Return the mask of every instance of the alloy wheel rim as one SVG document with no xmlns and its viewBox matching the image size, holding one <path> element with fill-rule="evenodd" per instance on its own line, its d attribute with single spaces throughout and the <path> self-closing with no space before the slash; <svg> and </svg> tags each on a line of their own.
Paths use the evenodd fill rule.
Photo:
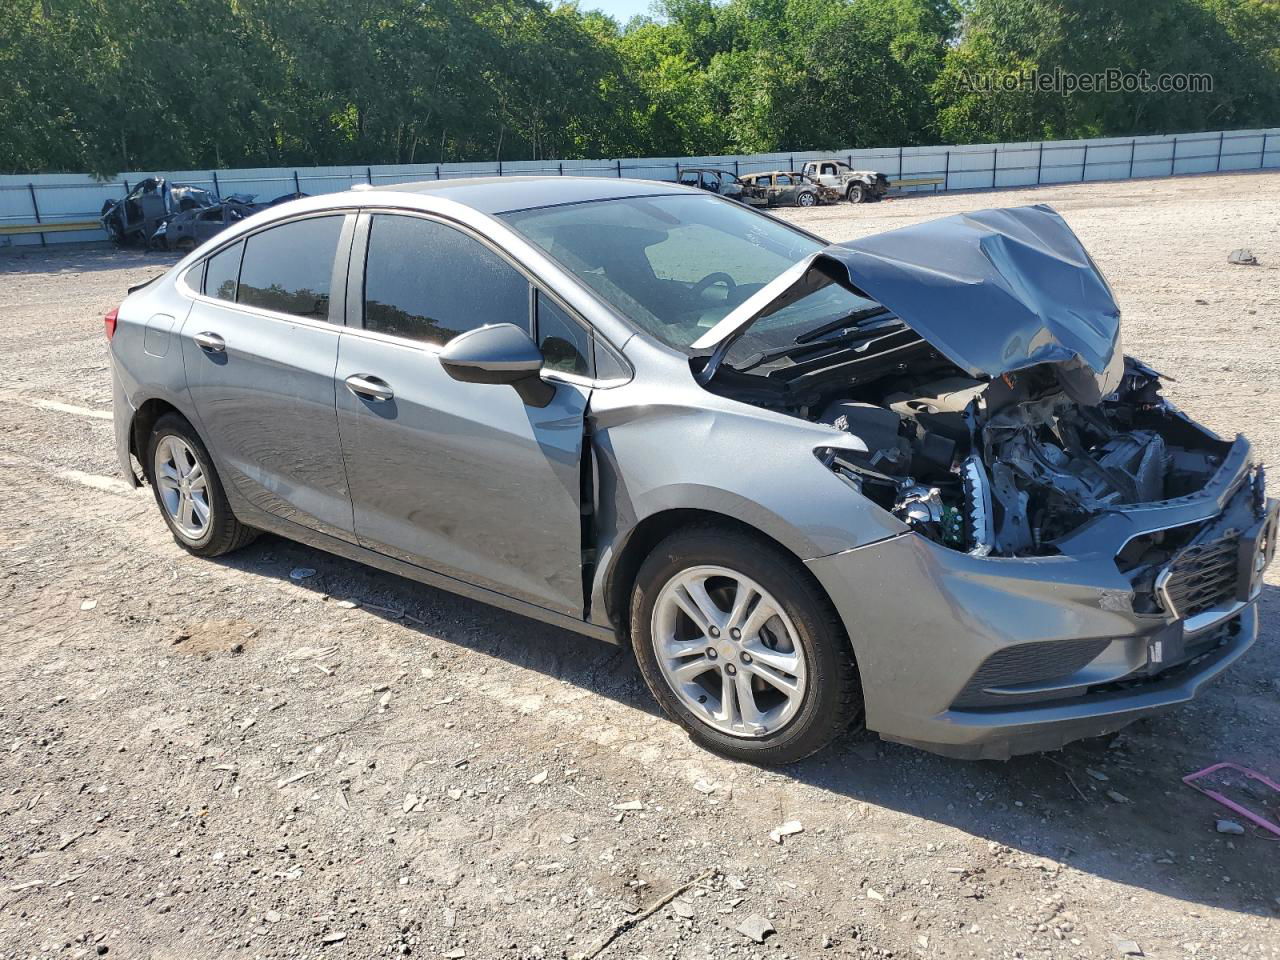
<svg viewBox="0 0 1280 960">
<path fill-rule="evenodd" d="M 209 527 L 211 511 L 208 494 L 207 477 L 203 466 L 190 446 L 178 436 L 170 435 L 163 438 L 158 445 L 155 456 L 155 480 L 162 504 L 168 516 L 183 535 L 193 541 L 201 539 Z"/>
<path fill-rule="evenodd" d="M 652 621 L 652 639 L 658 666 L 675 696 L 702 722 L 720 732 L 740 737 L 758 738 L 774 734 L 793 719 L 801 707 L 807 687 L 805 651 L 795 626 L 777 601 L 760 584 L 742 574 L 721 566 L 705 565 L 683 570 L 664 585 L 656 600 Z"/>
</svg>

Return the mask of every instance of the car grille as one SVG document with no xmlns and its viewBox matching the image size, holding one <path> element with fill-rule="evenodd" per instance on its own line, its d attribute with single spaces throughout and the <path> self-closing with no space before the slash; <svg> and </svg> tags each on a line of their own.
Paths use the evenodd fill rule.
<svg viewBox="0 0 1280 960">
<path fill-rule="evenodd" d="M 1239 576 L 1238 562 L 1239 536 L 1233 533 L 1216 540 L 1191 545 L 1180 552 L 1162 576 L 1160 590 L 1169 612 L 1179 617 L 1189 617 L 1234 600 Z"/>
<path fill-rule="evenodd" d="M 1086 666 L 1112 642 L 1105 638 L 1083 638 L 1019 644 L 1001 649 L 986 659 L 966 684 L 951 705 L 957 709 L 987 706 L 1006 706 L 1061 696 L 1061 692 L 999 695 L 985 692 L 986 688 L 1011 686 L 1052 680 L 1069 676 Z"/>
</svg>

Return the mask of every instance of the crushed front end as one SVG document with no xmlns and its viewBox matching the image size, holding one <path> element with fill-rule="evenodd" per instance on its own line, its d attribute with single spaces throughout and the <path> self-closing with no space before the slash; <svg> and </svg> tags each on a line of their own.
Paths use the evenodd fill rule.
<svg viewBox="0 0 1280 960">
<path fill-rule="evenodd" d="M 1280 532 L 1277 506 L 1243 436 L 1227 442 L 1193 421 L 1164 399 L 1159 374 L 1120 350 L 1119 313 L 1106 282 L 1060 217 L 1045 207 L 968 214 L 826 249 L 729 320 L 697 374 L 708 389 L 835 428 L 838 438 L 814 451 L 820 463 L 902 523 L 905 534 L 807 562 L 844 619 L 863 676 L 867 726 L 884 737 L 952 755 L 989 759 L 1051 748 L 1118 729 L 1142 715 L 1188 700 L 1246 650 L 1257 637 L 1256 602 Z"/>
</svg>

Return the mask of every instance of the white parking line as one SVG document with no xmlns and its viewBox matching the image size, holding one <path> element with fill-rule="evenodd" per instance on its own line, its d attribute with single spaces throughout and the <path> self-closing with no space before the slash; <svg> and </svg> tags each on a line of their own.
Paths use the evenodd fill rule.
<svg viewBox="0 0 1280 960">
<path fill-rule="evenodd" d="M 91 474 L 73 470 L 60 470 L 55 474 L 61 479 L 72 481 L 92 488 L 108 492 L 130 496 L 134 495 L 136 490 L 126 482 L 117 478 Z"/>
<path fill-rule="evenodd" d="M 22 397 L 21 400 L 41 409 L 59 412 L 96 419 L 111 420 L 114 415 L 109 411 L 103 411 L 52 400 Z"/>
</svg>

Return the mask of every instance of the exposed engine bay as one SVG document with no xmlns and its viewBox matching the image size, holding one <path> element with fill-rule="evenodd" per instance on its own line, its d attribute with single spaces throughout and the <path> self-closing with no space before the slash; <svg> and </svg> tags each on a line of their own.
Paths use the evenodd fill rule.
<svg viewBox="0 0 1280 960">
<path fill-rule="evenodd" d="M 863 441 L 865 452 L 834 446 L 823 451 L 827 465 L 851 485 L 919 533 L 950 548 L 982 556 L 1032 556 L 1058 553 L 1055 542 L 1097 515 L 1114 508 L 1173 499 L 1198 491 L 1208 482 L 1231 446 L 1191 422 L 1161 398 L 1159 374 L 1129 357 L 1119 387 L 1097 404 L 1078 403 L 1063 386 L 1069 375 L 1059 364 L 1041 364 L 986 380 L 965 373 L 884 308 L 827 336 L 787 350 L 740 357 L 719 369 L 707 388 L 743 401 L 832 426 Z"/>
</svg>

